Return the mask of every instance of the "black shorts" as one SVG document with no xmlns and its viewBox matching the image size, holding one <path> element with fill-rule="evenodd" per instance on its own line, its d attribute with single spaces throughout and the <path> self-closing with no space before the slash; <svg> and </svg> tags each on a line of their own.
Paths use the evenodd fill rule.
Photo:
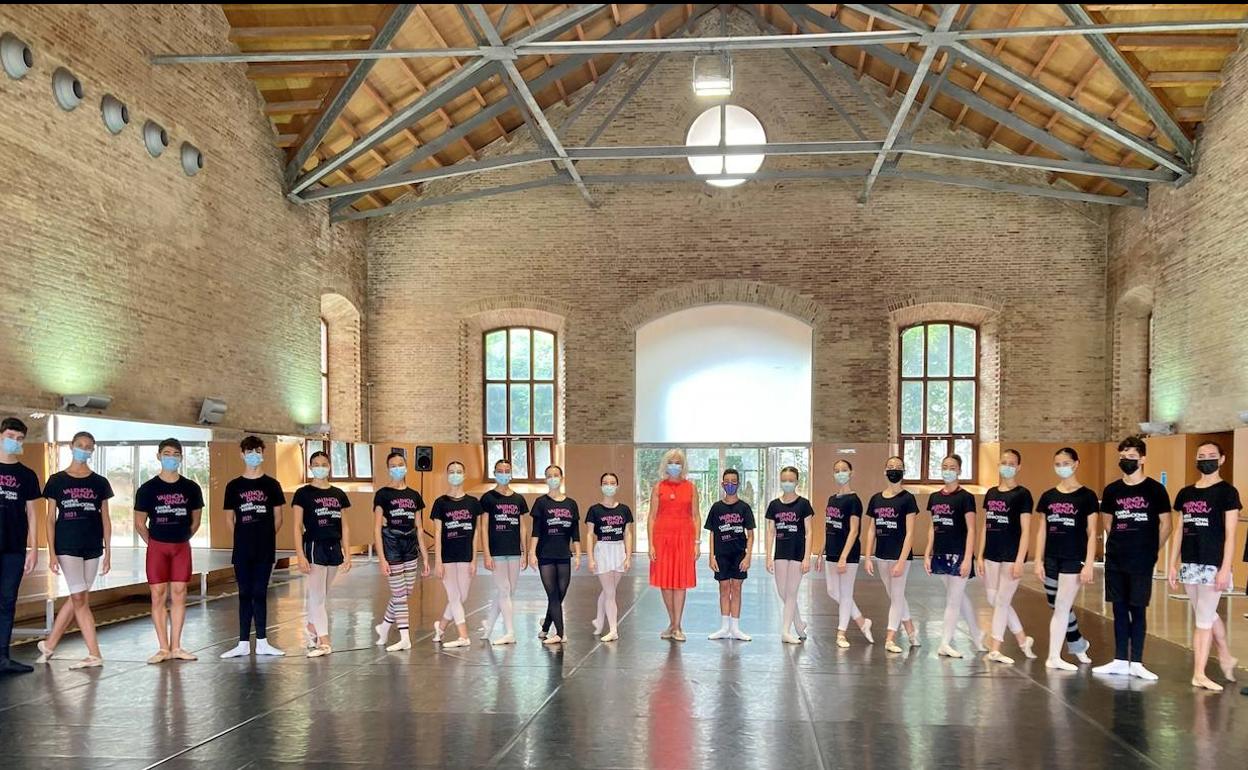
<svg viewBox="0 0 1248 770">
<path fill-rule="evenodd" d="M 931 574 L 936 575 L 945 575 L 959 577 L 963 559 L 963 554 L 934 554 L 931 558 Z M 968 580 L 975 577 L 974 562 L 972 558 L 970 569 L 967 576 Z"/>
<path fill-rule="evenodd" d="M 420 555 L 419 550 L 419 542 L 414 531 L 407 533 L 402 533 L 383 528 L 382 533 L 383 556 L 388 564 L 398 564 L 417 561 Z"/>
<path fill-rule="evenodd" d="M 742 580 L 747 579 L 747 572 L 741 569 L 741 563 L 746 555 L 744 551 L 737 552 L 715 553 L 715 559 L 718 570 L 713 573 L 715 581 Z"/>
<path fill-rule="evenodd" d="M 305 540 L 303 544 L 305 556 L 310 563 L 323 566 L 339 566 L 345 561 L 340 540 L 327 540 L 323 541 L 311 540 Z"/>
<path fill-rule="evenodd" d="M 1104 575 L 1105 600 L 1112 603 L 1121 602 L 1134 607 L 1147 607 L 1151 599 L 1153 577 L 1151 573 L 1136 573 L 1106 568 Z"/>
<path fill-rule="evenodd" d="M 1044 562 L 1044 568 L 1046 575 L 1055 576 L 1059 574 L 1080 574 L 1085 566 L 1083 560 L 1069 559 L 1060 559 L 1052 557 L 1045 557 Z"/>
</svg>

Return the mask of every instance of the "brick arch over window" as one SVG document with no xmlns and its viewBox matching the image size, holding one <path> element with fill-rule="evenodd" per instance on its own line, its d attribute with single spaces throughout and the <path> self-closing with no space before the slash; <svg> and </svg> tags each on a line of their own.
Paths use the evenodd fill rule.
<svg viewBox="0 0 1248 770">
<path fill-rule="evenodd" d="M 767 283 L 738 279 L 693 281 L 660 291 L 626 308 L 620 315 L 629 333 L 650 321 L 674 312 L 697 306 L 713 304 L 744 304 L 764 306 L 787 314 L 806 322 L 817 329 L 825 319 L 825 311 L 817 301 L 792 289 Z"/>
<path fill-rule="evenodd" d="M 566 393 L 565 332 L 571 308 L 562 303 L 544 298 L 539 301 L 530 296 L 517 295 L 486 298 L 465 307 L 460 316 L 460 358 L 462 362 L 459 393 L 460 415 L 459 442 L 480 444 L 483 437 L 483 361 L 482 334 L 492 329 L 515 326 L 542 329 L 556 333 L 557 364 L 556 375 L 557 389 L 561 396 L 556 403 L 556 442 L 562 445 L 566 440 L 565 398 L 561 394 Z"/>
<path fill-rule="evenodd" d="M 1138 424 L 1150 418 L 1151 340 L 1151 329 L 1154 301 L 1153 289 L 1145 286 L 1136 286 L 1123 292 L 1114 304 L 1112 319 L 1112 362 L 1111 423 L 1114 437 L 1119 437 L 1138 432 Z"/>
<path fill-rule="evenodd" d="M 889 341 L 889 381 L 890 439 L 895 445 L 899 437 L 898 377 L 900 352 L 899 337 L 901 330 L 917 324 L 946 321 L 978 328 L 978 371 L 979 384 L 977 422 L 979 442 L 1000 441 L 1000 401 L 1001 383 L 1000 320 L 1002 313 L 1002 303 L 987 295 L 961 291 L 927 293 L 903 297 L 889 307 L 890 330 Z"/>
<path fill-rule="evenodd" d="M 362 439 L 362 411 L 361 404 L 362 382 L 361 368 L 362 356 L 361 314 L 352 302 L 341 294 L 326 293 L 321 295 L 321 317 L 327 326 L 328 380 L 328 406 L 332 437 L 339 440 L 356 441 Z"/>
</svg>

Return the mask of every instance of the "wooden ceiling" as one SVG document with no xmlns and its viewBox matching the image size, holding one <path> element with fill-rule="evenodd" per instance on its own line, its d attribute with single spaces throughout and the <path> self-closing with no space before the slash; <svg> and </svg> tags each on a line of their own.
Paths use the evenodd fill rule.
<svg viewBox="0 0 1248 770">
<path fill-rule="evenodd" d="M 1082 35 L 971 40 L 970 45 L 1125 130 L 1169 150 L 1175 149 Z M 1239 41 L 1235 32 L 1110 34 L 1111 41 L 1191 138 L 1202 121 L 1209 96 L 1221 83 L 1221 70 Z M 229 4 L 222 6 L 232 28 L 230 39 L 242 52 L 366 50 L 394 12 L 395 5 L 325 4 Z M 339 153 L 468 62 L 463 57 L 380 59 L 302 168 L 306 170 Z M 248 64 L 248 75 L 263 95 L 278 144 L 291 160 L 354 67 L 356 62 Z M 959 58 L 947 79 L 1108 164 L 1152 169 L 1153 163 Z M 370 149 L 321 181 L 329 186 L 367 179 L 509 96 L 505 85 L 497 74 L 462 92 L 439 109 Z M 406 19 L 388 47 L 405 49 L 464 48 L 482 44 L 460 8 L 452 4 L 419 4 Z M 1107 4 L 1081 6 L 1098 23 L 1248 19 L 1248 4 Z M 955 24 L 972 30 L 1069 25 L 1070 21 L 1057 4 L 982 4 L 963 7 Z M 995 143 L 1017 154 L 1056 157 L 1055 153 L 941 92 L 931 107 L 954 127 L 976 132 L 986 147 Z M 521 113 L 512 107 L 501 111 L 409 169 L 436 168 L 479 157 L 479 150 L 525 126 Z M 575 94 L 604 75 L 617 55 L 603 54 L 589 59 L 534 93 L 541 107 L 572 102 Z M 908 86 L 909 75 L 861 48 L 840 45 L 828 50 L 854 69 L 854 75 L 878 81 L 891 97 Z M 640 4 L 612 4 L 583 20 L 557 39 L 598 39 L 659 6 Z M 569 5 L 486 5 L 504 40 L 566 11 Z M 855 31 L 897 29 L 893 25 L 839 4 L 813 4 L 806 7 Z M 823 31 L 794 20 L 779 4 L 753 4 L 741 7 L 782 33 Z M 668 5 L 641 37 L 666 38 L 683 27 L 699 5 Z M 1049 181 L 1099 195 L 1122 195 L 1127 191 L 1102 177 L 1050 173 Z M 524 56 L 515 63 L 530 84 L 568 56 Z M 360 210 L 388 205 L 413 188 L 387 188 L 359 197 L 353 205 Z M 935 25 L 938 9 L 924 4 L 894 4 L 893 10 Z M 952 59 L 945 48 L 935 62 L 920 97 Z M 887 48 L 916 62 L 923 53 L 920 46 L 898 43 Z M 788 140 L 817 140 L 825 137 L 784 137 Z"/>
</svg>

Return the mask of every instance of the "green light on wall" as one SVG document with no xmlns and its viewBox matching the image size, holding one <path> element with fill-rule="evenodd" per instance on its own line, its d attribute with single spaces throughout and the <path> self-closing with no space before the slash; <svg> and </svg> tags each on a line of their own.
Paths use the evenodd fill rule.
<svg viewBox="0 0 1248 770">
<path fill-rule="evenodd" d="M 21 346 L 30 357 L 28 369 L 42 390 L 53 393 L 107 392 L 107 386 L 119 378 L 124 353 L 118 350 L 116 340 L 134 340 L 138 334 L 137 321 L 131 313 L 109 314 L 97 298 L 82 296 L 66 285 L 54 291 L 31 296 L 30 307 L 38 309 L 33 324 L 23 330 Z M 19 361 L 9 362 L 19 366 L 22 353 L 18 352 Z"/>
</svg>

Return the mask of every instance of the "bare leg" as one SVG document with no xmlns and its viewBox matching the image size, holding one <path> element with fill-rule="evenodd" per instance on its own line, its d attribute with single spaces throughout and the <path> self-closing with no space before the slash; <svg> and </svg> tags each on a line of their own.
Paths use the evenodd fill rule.
<svg viewBox="0 0 1248 770">
<path fill-rule="evenodd" d="M 171 587 L 171 629 L 170 642 L 174 650 L 181 649 L 181 639 L 185 621 L 186 610 L 187 584 L 179 582 L 170 583 Z"/>
<path fill-rule="evenodd" d="M 171 651 L 168 624 L 168 610 L 166 606 L 169 593 L 169 582 L 150 585 L 152 616 L 152 620 L 155 627 L 159 649 L 165 651 Z"/>
</svg>

